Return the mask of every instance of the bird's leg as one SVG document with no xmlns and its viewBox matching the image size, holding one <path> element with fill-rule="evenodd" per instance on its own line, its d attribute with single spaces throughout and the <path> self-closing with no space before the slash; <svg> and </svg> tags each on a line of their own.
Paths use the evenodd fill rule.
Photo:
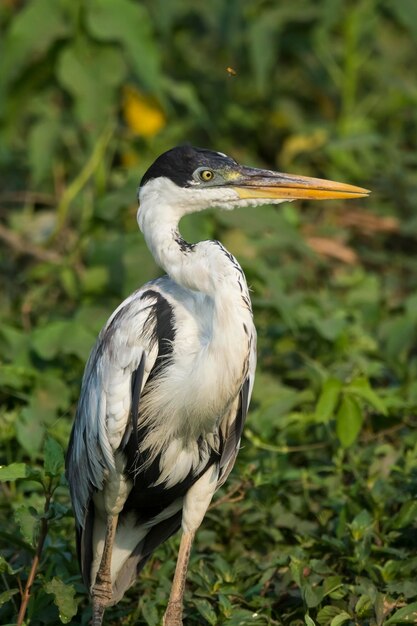
<svg viewBox="0 0 417 626">
<path fill-rule="evenodd" d="M 183 597 L 184 593 L 187 571 L 191 549 L 195 533 L 195 531 L 189 531 L 182 534 L 175 572 L 168 604 L 163 620 L 163 626 L 182 626 Z"/>
<path fill-rule="evenodd" d="M 106 523 L 106 534 L 102 557 L 95 581 L 91 591 L 93 607 L 92 626 L 101 626 L 103 620 L 104 612 L 112 597 L 112 586 L 110 569 L 113 544 L 117 526 L 118 516 L 108 515 Z"/>
<path fill-rule="evenodd" d="M 200 525 L 211 500 L 218 482 L 218 465 L 212 465 L 191 487 L 184 498 L 182 514 L 182 524 L 183 532 L 180 544 L 175 572 L 168 604 L 163 621 L 163 626 L 183 626 L 182 618 L 183 600 L 187 571 L 192 544 L 196 531 Z"/>
</svg>

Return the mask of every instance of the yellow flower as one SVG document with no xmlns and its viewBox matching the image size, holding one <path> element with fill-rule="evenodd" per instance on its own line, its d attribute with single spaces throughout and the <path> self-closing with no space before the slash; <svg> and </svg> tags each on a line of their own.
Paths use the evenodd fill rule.
<svg viewBox="0 0 417 626">
<path fill-rule="evenodd" d="M 164 113 L 156 100 L 150 96 L 147 96 L 139 92 L 136 88 L 129 86 L 124 87 L 122 110 L 124 118 L 128 126 L 134 134 L 144 137 L 152 137 L 158 133 L 166 124 L 166 118 Z"/>
</svg>

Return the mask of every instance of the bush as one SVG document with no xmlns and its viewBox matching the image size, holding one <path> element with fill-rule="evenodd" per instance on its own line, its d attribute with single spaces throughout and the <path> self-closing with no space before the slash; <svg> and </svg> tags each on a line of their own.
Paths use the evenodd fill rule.
<svg viewBox="0 0 417 626">
<path fill-rule="evenodd" d="M 415 75 L 416 13 L 414 1 L 360 0 L 354 3 L 329 0 L 282 3 L 263 1 L 197 3 L 189 1 L 33 0 L 24 4 L 10 1 L 1 5 L 3 67 L 0 77 L 0 225 L 2 288 L 0 296 L 1 492 L 0 623 L 37 624 L 88 624 L 90 615 L 75 556 L 72 515 L 62 467 L 85 360 L 103 322 L 124 296 L 159 273 L 137 229 L 135 195 L 141 175 L 160 152 L 186 141 L 231 153 L 240 162 L 352 182 L 374 190 L 369 200 L 304 207 L 303 203 L 229 213 L 209 212 L 186 218 L 181 231 L 190 240 L 218 237 L 239 259 L 251 284 L 259 341 L 259 366 L 250 416 L 236 468 L 201 527 L 192 558 L 186 602 L 187 624 L 383 625 L 415 622 L 417 607 L 415 518 L 417 510 L 417 264 L 417 184 L 417 87 Z M 106 616 L 109 624 L 159 624 L 168 595 L 179 538 L 173 539 L 156 552 L 137 585 Z"/>
</svg>

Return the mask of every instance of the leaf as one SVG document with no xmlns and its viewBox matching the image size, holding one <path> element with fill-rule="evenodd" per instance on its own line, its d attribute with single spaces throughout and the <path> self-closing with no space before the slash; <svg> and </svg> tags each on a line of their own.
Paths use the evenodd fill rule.
<svg viewBox="0 0 417 626">
<path fill-rule="evenodd" d="M 0 466 L 0 481 L 14 481 L 21 478 L 25 478 L 28 474 L 28 466 L 24 463 L 14 463 L 7 466 Z"/>
<path fill-rule="evenodd" d="M 303 582 L 302 587 L 302 591 L 304 600 L 308 608 L 314 608 L 319 605 L 323 598 L 323 591 L 320 587 L 314 588 L 309 583 Z"/>
<path fill-rule="evenodd" d="M 18 569 L 15 570 L 6 560 L 4 556 L 0 555 L 0 573 L 1 573 L 5 572 L 10 575 L 14 575 L 18 570 Z"/>
<path fill-rule="evenodd" d="M 277 55 L 276 50 L 279 39 L 279 35 L 281 27 L 280 20 L 276 19 L 279 15 L 279 11 L 274 10 L 270 11 L 264 11 L 257 20 L 252 23 L 249 32 L 249 48 L 250 58 L 253 68 L 257 88 L 260 93 L 264 93 L 270 79 L 276 60 Z"/>
<path fill-rule="evenodd" d="M 11 364 L 2 363 L 0 371 L 0 385 L 3 387 L 8 387 L 16 390 L 20 390 L 31 383 L 36 373 L 32 369 Z"/>
<path fill-rule="evenodd" d="M 387 415 L 387 410 L 382 400 L 372 389 L 369 382 L 366 378 L 358 378 L 351 382 L 344 390 L 346 393 L 350 393 L 355 395 L 359 397 L 368 402 L 371 406 L 384 415 Z"/>
<path fill-rule="evenodd" d="M 349 525 L 352 535 L 352 536 L 355 541 L 359 541 L 370 532 L 373 528 L 374 520 L 370 513 L 364 508 L 352 521 Z"/>
<path fill-rule="evenodd" d="M 33 514 L 33 508 L 27 506 L 23 504 L 18 507 L 14 512 L 14 516 L 20 528 L 21 533 L 26 542 L 33 547 L 34 541 L 34 533 L 35 527 L 38 523 Z"/>
<path fill-rule="evenodd" d="M 80 324 L 75 320 L 68 321 L 61 320 L 51 322 L 45 326 L 37 329 L 32 334 L 32 344 L 33 348 L 42 359 L 49 360 L 54 359 L 60 354 L 73 354 L 84 360 L 87 358 L 95 340 L 95 335 Z"/>
<path fill-rule="evenodd" d="M 315 413 L 317 421 L 325 423 L 329 421 L 333 416 L 339 400 L 340 392 L 343 384 L 337 379 L 329 378 L 324 382 L 322 390 L 318 400 Z"/>
<path fill-rule="evenodd" d="M 50 115 L 41 119 L 33 126 L 28 138 L 28 159 L 33 182 L 37 185 L 38 184 L 52 174 L 52 167 L 54 158 L 54 154 L 61 130 L 60 122 Z"/>
<path fill-rule="evenodd" d="M 384 626 L 388 626 L 390 624 L 413 623 L 417 623 L 417 601 L 409 605 L 402 608 L 395 612 L 388 620 L 384 621 Z"/>
<path fill-rule="evenodd" d="M 225 626 L 252 626 L 257 620 L 258 614 L 248 610 L 244 609 L 235 609 L 232 616 L 224 621 L 223 624 Z"/>
<path fill-rule="evenodd" d="M 68 338 L 68 323 L 65 321 L 53 321 L 43 327 L 37 328 L 32 334 L 32 347 L 40 357 L 46 360 L 49 360 L 56 357 L 60 351 L 62 345 Z"/>
<path fill-rule="evenodd" d="M 108 285 L 109 281 L 109 272 L 107 266 L 101 266 L 97 265 L 85 269 L 82 274 L 81 279 L 82 287 L 84 293 L 95 294 L 103 293 Z"/>
<path fill-rule="evenodd" d="M 54 577 L 51 581 L 47 582 L 44 586 L 46 592 L 54 595 L 54 601 L 58 608 L 59 612 L 59 616 L 62 623 L 69 623 L 72 618 L 77 612 L 78 608 L 78 604 L 75 598 L 75 589 L 73 585 L 64 583 L 61 579 Z"/>
<path fill-rule="evenodd" d="M 320 626 L 328 626 L 333 618 L 340 614 L 340 609 L 333 605 L 328 605 L 319 610 L 317 617 L 317 621 Z"/>
<path fill-rule="evenodd" d="M 96 335 L 74 320 L 68 327 L 69 335 L 65 337 L 62 347 L 62 354 L 71 354 L 77 356 L 80 360 L 84 362 L 86 361 L 93 346 L 96 340 Z M 67 340 L 70 336 L 71 340 Z"/>
<path fill-rule="evenodd" d="M 402 505 L 400 511 L 397 513 L 392 521 L 392 526 L 397 529 L 406 527 L 411 525 L 416 522 L 417 518 L 417 500 L 409 500 Z"/>
<path fill-rule="evenodd" d="M 146 620 L 146 623 L 150 626 L 159 626 L 160 620 L 159 613 L 154 601 L 145 601 L 142 597 L 141 606 L 141 613 L 142 617 Z"/>
<path fill-rule="evenodd" d="M 44 468 L 46 474 L 53 477 L 58 476 L 62 473 L 64 465 L 64 452 L 60 444 L 56 440 L 49 436 L 47 436 L 44 446 Z"/>
<path fill-rule="evenodd" d="M 332 342 L 336 340 L 346 328 L 347 324 L 346 320 L 342 317 L 334 317 L 336 318 L 322 319 L 318 319 L 314 320 L 314 325 L 321 336 L 325 339 Z"/>
<path fill-rule="evenodd" d="M 313 619 L 307 614 L 305 616 L 305 622 L 306 626 L 316 626 L 316 625 Z"/>
<path fill-rule="evenodd" d="M 204 619 L 210 624 L 214 626 L 218 623 L 217 615 L 210 603 L 204 599 L 199 599 L 194 602 L 195 606 Z"/>
<path fill-rule="evenodd" d="M 405 308 L 406 314 L 410 319 L 414 319 L 415 322 L 417 322 L 417 294 L 411 294 L 407 299 L 405 303 Z"/>
<path fill-rule="evenodd" d="M 281 3 L 280 7 L 272 5 L 274 8 L 268 9 L 265 7 L 263 11 L 258 13 L 257 19 L 251 20 L 251 27 L 248 34 L 249 44 L 249 54 L 251 63 L 255 76 L 256 86 L 261 94 L 266 93 L 269 85 L 273 78 L 277 62 L 277 49 L 279 45 L 282 31 L 285 31 L 286 25 L 289 21 L 298 21 L 302 22 L 310 19 L 315 14 L 314 7 L 310 7 L 306 4 L 302 5 L 302 10 L 298 10 L 295 6 L 290 3 Z"/>
<path fill-rule="evenodd" d="M 30 404 L 38 413 L 41 419 L 45 424 L 55 420 L 59 409 L 67 410 L 70 399 L 70 395 L 68 386 L 65 381 L 56 374 L 52 372 L 48 374 L 44 372 L 42 377 L 37 383 L 32 396 Z"/>
<path fill-rule="evenodd" d="M 61 53 L 57 67 L 57 75 L 60 82 L 74 98 L 77 115 L 80 121 L 92 134 L 92 140 L 102 131 L 116 104 L 117 87 L 122 84 L 126 71 L 126 67 L 121 52 L 115 46 L 105 45 L 100 45 L 84 40 L 78 40 L 73 44 L 65 48 Z M 103 66 L 106 70 L 102 71 Z"/>
<path fill-rule="evenodd" d="M 68 507 L 56 501 L 51 501 L 49 509 L 47 515 L 47 519 L 55 521 L 62 519 L 68 513 L 69 509 Z"/>
<path fill-rule="evenodd" d="M 366 594 L 362 594 L 359 598 L 355 606 L 355 612 L 358 617 L 365 617 L 372 610 L 373 604 L 371 598 Z M 388 584 L 387 587 L 388 589 Z"/>
<path fill-rule="evenodd" d="M 329 595 L 334 599 L 335 592 L 339 591 L 343 586 L 342 581 L 342 577 L 334 575 L 330 575 L 325 578 L 323 586 L 324 590 L 323 597 Z"/>
<path fill-rule="evenodd" d="M 384 340 L 386 353 L 389 358 L 396 361 L 405 362 L 414 343 L 416 332 L 416 322 L 412 317 L 404 316 L 399 316 L 392 318 L 388 318 L 385 323 L 381 327 L 381 334 Z"/>
<path fill-rule="evenodd" d="M 414 0 L 396 0 L 396 2 L 391 3 L 387 3 L 387 7 L 393 12 L 401 23 L 410 33 L 413 37 L 415 42 L 417 42 L 417 5 Z"/>
<path fill-rule="evenodd" d="M 0 594 L 0 607 L 7 602 L 16 594 L 19 592 L 19 588 L 13 588 L 5 591 Z"/>
<path fill-rule="evenodd" d="M 355 398 L 351 397 L 347 395 L 343 395 L 339 410 L 338 410 L 336 418 L 336 432 L 342 446 L 346 448 L 352 445 L 357 438 L 361 429 L 363 421 L 363 416 L 360 408 Z"/>
<path fill-rule="evenodd" d="M 30 405 L 23 408 L 18 416 L 15 426 L 17 439 L 20 444 L 31 457 L 35 457 L 40 450 L 44 439 L 45 431 L 44 425 L 38 419 L 36 410 Z"/>
<path fill-rule="evenodd" d="M 406 580 L 404 581 L 387 583 L 386 588 L 388 593 L 391 594 L 402 595 L 406 599 L 415 598 L 417 595 L 417 581 L 412 580 Z"/>
<path fill-rule="evenodd" d="M 184 106 L 200 125 L 204 126 L 209 125 L 207 113 L 199 97 L 199 93 L 195 85 L 189 82 L 176 80 L 172 80 L 169 76 L 164 76 L 162 82 L 164 90 L 171 99 L 179 104 Z"/>
<path fill-rule="evenodd" d="M 31 368 L 31 362 L 29 354 L 29 345 L 28 334 L 17 328 L 13 325 L 8 325 L 3 321 L 0 328 L 0 341 L 2 357 L 12 360 L 14 366 L 19 366 L 27 368 Z"/>
<path fill-rule="evenodd" d="M 330 623 L 330 626 L 339 626 L 347 621 L 348 621 L 352 620 L 352 616 L 348 613 L 345 611 L 341 611 L 338 615 L 334 617 Z"/>
<path fill-rule="evenodd" d="M 5 37 L 3 50 L 8 50 L 6 55 L 3 51 L 2 60 L 2 70 L 0 74 L 0 83 L 7 83 L 15 80 L 26 67 L 40 61 L 47 53 L 54 42 L 67 36 L 70 32 L 70 24 L 68 18 L 63 14 L 59 2 L 50 2 L 50 0 L 36 0 L 22 7 L 14 16 L 10 28 Z"/>
<path fill-rule="evenodd" d="M 86 7 L 86 21 L 88 29 L 95 38 L 102 41 L 118 42 L 124 49 L 128 56 L 137 76 L 143 85 L 155 93 L 159 91 L 160 75 L 160 55 L 152 31 L 152 23 L 145 7 L 130 0 L 120 0 L 116 3 L 112 0 L 90 0 Z"/>
</svg>

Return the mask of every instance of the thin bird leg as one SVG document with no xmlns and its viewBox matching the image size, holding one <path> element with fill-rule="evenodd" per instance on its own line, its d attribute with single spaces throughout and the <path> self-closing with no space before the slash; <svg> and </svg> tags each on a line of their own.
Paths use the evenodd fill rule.
<svg viewBox="0 0 417 626">
<path fill-rule="evenodd" d="M 106 523 L 106 534 L 102 557 L 95 581 L 91 591 L 93 607 L 92 626 L 101 626 L 103 619 L 105 609 L 109 604 L 112 597 L 112 586 L 110 569 L 113 544 L 117 526 L 118 516 L 108 515 Z"/>
<path fill-rule="evenodd" d="M 191 549 L 195 533 L 195 531 L 189 531 L 182 534 L 175 572 L 168 604 L 163 620 L 163 626 L 183 626 L 182 616 L 183 606 L 183 598 L 185 587 L 186 578 Z"/>
</svg>

